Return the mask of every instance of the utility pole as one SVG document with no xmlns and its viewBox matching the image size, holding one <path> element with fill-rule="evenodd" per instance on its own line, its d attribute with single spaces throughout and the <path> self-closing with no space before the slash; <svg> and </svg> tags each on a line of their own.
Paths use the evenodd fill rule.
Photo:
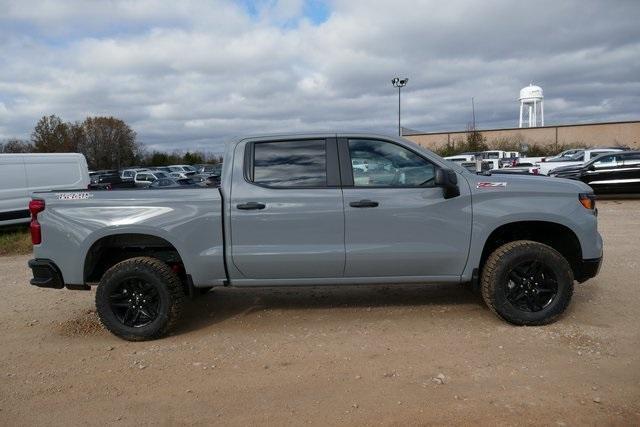
<svg viewBox="0 0 640 427">
<path fill-rule="evenodd" d="M 472 130 L 474 130 L 475 132 L 476 127 L 475 110 L 474 101 L 474 97 L 471 98 L 472 106 Z"/>
<path fill-rule="evenodd" d="M 393 86 L 398 88 L 398 135 L 402 137 L 401 124 L 401 88 L 405 86 L 408 82 L 408 78 L 400 78 L 397 77 L 393 78 L 391 82 L 392 82 Z"/>
</svg>

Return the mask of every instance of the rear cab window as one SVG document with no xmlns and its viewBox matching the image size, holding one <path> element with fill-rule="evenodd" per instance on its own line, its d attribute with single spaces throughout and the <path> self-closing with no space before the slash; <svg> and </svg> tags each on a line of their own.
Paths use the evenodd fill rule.
<svg viewBox="0 0 640 427">
<path fill-rule="evenodd" d="M 321 139 L 315 140 L 294 140 L 259 142 L 253 143 L 252 148 L 251 164 L 248 169 L 248 179 L 255 184 L 272 188 L 322 188 L 327 187 L 327 157 L 326 140 Z"/>
</svg>

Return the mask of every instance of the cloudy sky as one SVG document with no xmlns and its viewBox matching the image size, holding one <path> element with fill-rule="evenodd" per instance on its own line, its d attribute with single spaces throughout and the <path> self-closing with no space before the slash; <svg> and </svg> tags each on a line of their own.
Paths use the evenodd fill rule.
<svg viewBox="0 0 640 427">
<path fill-rule="evenodd" d="M 640 0 L 493 1 L 259 0 L 176 1 L 146 0 L 0 0 L 0 138 L 27 137 L 41 115 L 57 114 L 67 121 L 81 120 L 88 115 L 112 115 L 126 120 L 150 148 L 221 151 L 222 141 L 236 135 L 313 130 L 365 130 L 386 133 L 396 133 L 397 95 L 389 81 L 396 75 L 411 79 L 403 92 L 403 126 L 428 131 L 464 129 L 471 117 L 471 97 L 475 98 L 478 127 L 511 127 L 517 124 L 519 88 L 532 82 L 544 87 L 547 124 L 640 119 Z"/>
</svg>

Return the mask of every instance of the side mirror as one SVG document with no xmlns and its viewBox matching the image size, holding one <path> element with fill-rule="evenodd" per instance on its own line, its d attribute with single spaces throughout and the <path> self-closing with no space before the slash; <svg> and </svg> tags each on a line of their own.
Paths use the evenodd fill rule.
<svg viewBox="0 0 640 427">
<path fill-rule="evenodd" d="M 596 169 L 595 165 L 593 164 L 591 164 L 587 169 L 590 171 L 595 171 Z"/>
<path fill-rule="evenodd" d="M 445 199 L 456 197 L 460 195 L 459 188 L 457 184 L 457 174 L 452 169 L 448 169 L 438 168 L 436 171 L 435 178 L 434 182 L 437 187 L 442 187 L 443 191 L 443 195 Z"/>
</svg>

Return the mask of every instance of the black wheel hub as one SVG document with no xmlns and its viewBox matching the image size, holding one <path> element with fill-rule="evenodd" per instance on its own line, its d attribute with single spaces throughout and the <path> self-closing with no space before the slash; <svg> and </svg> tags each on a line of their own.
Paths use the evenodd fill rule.
<svg viewBox="0 0 640 427">
<path fill-rule="evenodd" d="M 109 304 L 114 314 L 119 321 L 126 326 L 133 327 L 142 327 L 147 325 L 154 321 L 158 316 L 160 301 L 159 295 L 157 290 L 154 286 L 143 280 L 138 278 L 132 278 L 124 281 L 111 292 L 109 296 Z"/>
<path fill-rule="evenodd" d="M 520 263 L 509 272 L 506 288 L 506 298 L 513 306 L 520 310 L 528 312 L 537 312 L 542 310 L 549 306 L 555 298 L 558 292 L 558 286 L 557 279 L 554 273 L 539 260 L 533 260 Z"/>
</svg>

